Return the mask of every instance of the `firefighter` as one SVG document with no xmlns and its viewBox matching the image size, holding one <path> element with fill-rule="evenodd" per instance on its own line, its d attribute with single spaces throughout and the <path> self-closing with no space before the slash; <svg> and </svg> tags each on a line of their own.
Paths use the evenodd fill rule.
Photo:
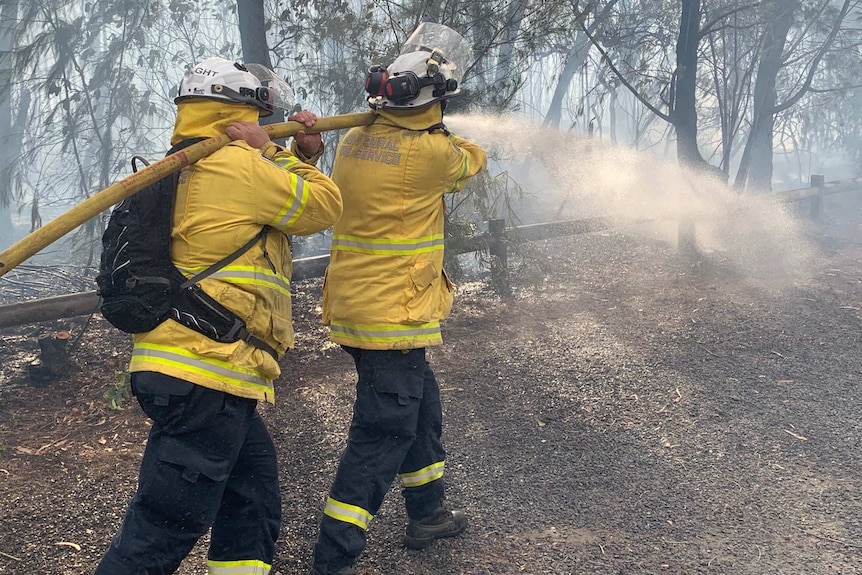
<svg viewBox="0 0 862 575">
<path fill-rule="evenodd" d="M 470 45 L 452 29 L 425 22 L 410 37 L 396 60 L 388 68 L 372 67 L 366 80 L 369 105 L 378 113 L 372 125 L 350 130 L 339 143 L 331 176 L 343 192 L 344 214 L 334 228 L 323 298 L 323 322 L 329 326 L 330 338 L 352 356 L 358 376 L 354 409 L 348 439 L 324 508 L 313 556 L 312 574 L 353 574 L 353 563 L 365 547 L 367 529 L 397 474 L 400 478 L 409 522 L 404 540 L 408 548 L 422 549 L 438 538 L 460 535 L 468 526 L 464 513 L 444 506 L 444 450 L 441 439 L 442 417 L 439 388 L 426 357 L 426 347 L 442 344 L 440 321 L 448 315 L 453 302 L 453 286 L 443 270 L 445 194 L 461 190 L 469 179 L 486 166 L 486 153 L 477 145 L 448 132 L 442 120 L 446 99 L 459 93 L 463 68 L 455 60 L 469 60 Z"/>
<path fill-rule="evenodd" d="M 95 571 L 96 575 L 173 574 L 200 537 L 211 531 L 206 571 L 211 575 L 227 574 L 268 575 L 280 526 L 281 507 L 275 446 L 257 410 L 258 401 L 274 403 L 273 381 L 280 375 L 278 360 L 294 343 L 289 285 L 292 264 L 288 234 L 308 235 L 330 227 L 342 213 L 341 195 L 335 183 L 311 165 L 322 152 L 322 137 L 299 132 L 288 151 L 273 143 L 258 123 L 259 117 L 270 115 L 275 106 L 289 106 L 286 84 L 260 65 L 242 65 L 221 58 L 209 58 L 190 69 L 180 84 L 172 144 L 192 138 L 219 136 L 226 133 L 234 141 L 181 171 L 174 209 L 171 252 L 175 265 L 188 277 L 229 255 L 267 226 L 268 234 L 237 259 L 200 282 L 202 289 L 247 323 L 248 331 L 262 343 L 257 346 L 243 341 L 222 344 L 169 318 L 151 331 L 135 335 L 130 367 L 132 392 L 153 423 L 142 460 L 137 491 L 129 505 L 122 525 Z M 300 111 L 289 118 L 310 127 L 317 120 L 313 113 Z"/>
</svg>

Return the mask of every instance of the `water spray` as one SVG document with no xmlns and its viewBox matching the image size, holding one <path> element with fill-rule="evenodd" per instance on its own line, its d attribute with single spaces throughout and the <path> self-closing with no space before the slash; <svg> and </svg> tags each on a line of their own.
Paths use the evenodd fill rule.
<svg viewBox="0 0 862 575">
<path fill-rule="evenodd" d="M 693 171 L 650 152 L 644 152 L 600 140 L 542 127 L 523 118 L 480 114 L 454 114 L 446 118 L 447 125 L 454 133 L 464 135 L 488 150 L 492 168 L 494 163 L 516 180 L 522 189 L 533 190 L 521 205 L 525 213 L 520 215 L 522 220 L 556 221 L 567 219 L 603 218 L 622 233 L 678 246 L 681 238 L 680 230 L 689 222 L 696 228 L 698 251 L 739 272 L 741 276 L 760 285 L 785 283 L 806 274 L 817 250 L 807 238 L 803 223 L 798 220 L 776 194 L 763 195 L 740 193 L 710 173 Z"/>
</svg>

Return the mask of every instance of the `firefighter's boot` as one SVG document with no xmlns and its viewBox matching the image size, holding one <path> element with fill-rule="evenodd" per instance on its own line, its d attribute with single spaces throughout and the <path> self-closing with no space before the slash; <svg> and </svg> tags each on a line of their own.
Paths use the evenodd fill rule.
<svg viewBox="0 0 862 575">
<path fill-rule="evenodd" d="M 409 520 L 404 540 L 404 544 L 407 548 L 417 550 L 424 549 L 434 541 L 438 539 L 456 536 L 466 531 L 468 521 L 464 513 L 459 510 L 450 510 L 440 507 L 429 516 L 422 520 Z"/>
</svg>

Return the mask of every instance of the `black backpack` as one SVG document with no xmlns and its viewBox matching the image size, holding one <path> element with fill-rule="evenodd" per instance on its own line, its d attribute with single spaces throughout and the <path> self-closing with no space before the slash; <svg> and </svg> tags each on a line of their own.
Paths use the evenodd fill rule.
<svg viewBox="0 0 862 575">
<path fill-rule="evenodd" d="M 96 281 L 101 299 L 101 314 L 113 325 L 126 333 L 138 333 L 150 331 L 169 318 L 218 342 L 229 343 L 243 340 L 267 352 L 277 359 L 277 351 L 259 338 L 249 333 L 243 320 L 203 291 L 197 283 L 232 262 L 259 241 L 265 244 L 268 227 L 263 227 L 260 232 L 234 252 L 191 278 L 186 278 L 173 264 L 170 253 L 173 211 L 179 173 L 173 173 L 129 197 L 114 207 L 102 238 L 103 249 Z M 168 151 L 169 155 L 204 138 L 182 141 Z"/>
</svg>

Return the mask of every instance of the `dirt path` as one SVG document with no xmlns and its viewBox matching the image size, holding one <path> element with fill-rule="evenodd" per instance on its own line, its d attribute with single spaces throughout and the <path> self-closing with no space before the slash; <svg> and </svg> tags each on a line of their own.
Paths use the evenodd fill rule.
<svg viewBox="0 0 862 575">
<path fill-rule="evenodd" d="M 683 266 L 669 247 L 608 234 L 536 243 L 516 283 L 516 298 L 505 303 L 478 284 L 464 285 L 444 335 L 447 343 L 430 354 L 444 394 L 450 502 L 466 509 L 472 519 L 469 534 L 416 554 L 399 546 L 405 518 L 395 489 L 371 526 L 369 546 L 359 565 L 359 574 L 658 574 L 862 574 L 862 408 L 860 402 L 862 303 L 862 247 L 856 242 L 827 243 L 813 278 L 774 293 L 752 287 L 716 264 Z M 73 353 L 78 368 L 48 389 L 27 386 L 25 367 L 40 325 L 0 333 L 0 574 L 42 573 L 64 575 L 90 573 L 117 526 L 133 486 L 148 425 L 135 405 L 111 412 L 103 395 L 127 360 L 128 341 L 95 319 Z M 284 360 L 285 375 L 278 384 L 279 406 L 262 410 L 280 451 L 284 500 L 284 523 L 275 569 L 284 575 L 306 572 L 318 516 L 344 438 L 352 400 L 353 369 L 343 352 L 328 345 L 318 319 L 319 282 L 295 286 L 299 347 Z M 202 574 L 201 544 L 179 573 Z"/>
</svg>

